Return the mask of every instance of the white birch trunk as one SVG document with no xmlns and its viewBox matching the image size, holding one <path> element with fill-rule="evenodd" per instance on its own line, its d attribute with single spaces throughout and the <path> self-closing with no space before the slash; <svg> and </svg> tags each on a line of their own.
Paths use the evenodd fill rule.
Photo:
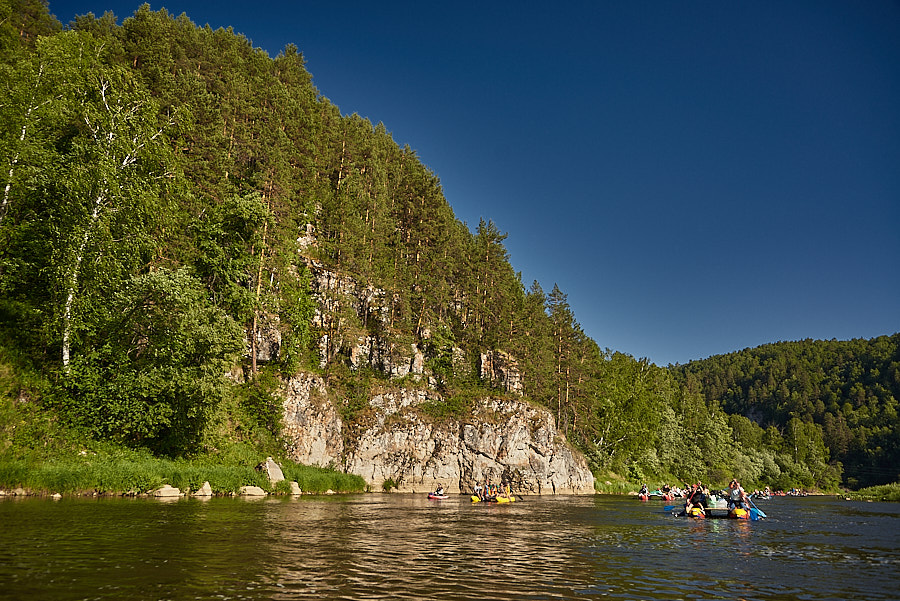
<svg viewBox="0 0 900 601">
<path fill-rule="evenodd" d="M 80 273 L 80 267 L 83 261 L 85 250 L 92 230 L 99 219 L 100 212 L 104 199 L 104 194 L 100 194 L 95 201 L 90 221 L 85 230 L 79 245 L 72 271 L 68 280 L 69 284 L 64 308 L 62 350 L 62 366 L 67 370 L 70 362 L 71 336 L 73 327 L 72 322 L 72 311 Z"/>
<path fill-rule="evenodd" d="M 2 202 L 0 205 L 0 225 L 8 210 L 9 199 L 14 171 L 20 157 L 20 149 L 25 140 L 29 119 L 35 107 L 36 91 L 33 91 L 29 107 L 27 108 L 21 129 L 19 139 L 19 147 L 16 152 L 10 163 L 7 182 L 4 191 Z M 38 83 L 43 75 L 43 65 L 39 68 L 38 77 Z M 39 85 L 35 84 L 35 90 Z"/>
</svg>

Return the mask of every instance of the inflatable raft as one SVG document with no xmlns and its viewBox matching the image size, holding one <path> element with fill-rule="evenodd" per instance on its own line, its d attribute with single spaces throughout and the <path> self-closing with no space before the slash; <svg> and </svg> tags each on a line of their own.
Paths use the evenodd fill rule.
<svg viewBox="0 0 900 601">
<path fill-rule="evenodd" d="M 483 499 L 473 494 L 471 497 L 473 503 L 481 502 L 492 503 L 506 503 L 513 502 L 516 500 L 514 496 L 510 495 L 509 497 L 503 496 L 494 496 Z"/>
<path fill-rule="evenodd" d="M 689 512 L 679 511 L 673 511 L 673 515 L 677 517 L 689 517 L 697 519 L 731 519 L 758 520 L 766 517 L 764 513 L 754 508 L 748 510 L 741 508 L 735 508 L 731 509 L 723 508 L 707 508 L 704 510 L 698 507 L 693 507 Z"/>
</svg>

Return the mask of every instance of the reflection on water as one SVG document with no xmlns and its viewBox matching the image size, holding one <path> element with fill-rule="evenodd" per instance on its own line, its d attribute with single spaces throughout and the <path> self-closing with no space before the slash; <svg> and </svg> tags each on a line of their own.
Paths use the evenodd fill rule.
<svg viewBox="0 0 900 601">
<path fill-rule="evenodd" d="M 171 504 L 149 499 L 79 500 L 0 500 L 0 599 L 564 599 L 601 597 L 615 599 L 894 599 L 900 586 L 900 507 L 890 504 L 867 504 L 815 498 L 774 500 L 763 506 L 770 519 L 760 522 L 674 518 L 653 502 L 643 503 L 624 497 L 531 497 L 510 505 L 471 504 L 466 496 L 437 502 L 413 495 L 362 495 L 249 501 L 240 499 L 183 499 Z"/>
</svg>

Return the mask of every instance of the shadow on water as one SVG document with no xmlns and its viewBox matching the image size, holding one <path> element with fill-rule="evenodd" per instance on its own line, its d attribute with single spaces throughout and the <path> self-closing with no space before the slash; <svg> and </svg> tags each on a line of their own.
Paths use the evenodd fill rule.
<svg viewBox="0 0 900 601">
<path fill-rule="evenodd" d="M 0 502 L 0 599 L 513 599 L 605 598 L 610 599 L 895 599 L 900 582 L 899 506 L 856 503 L 820 498 L 776 499 L 761 506 L 770 518 L 760 522 L 674 518 L 655 502 L 641 503 L 630 497 L 529 497 L 513 504 L 474 504 L 465 496 L 432 502 L 423 496 L 374 494 L 290 499 L 183 499 L 167 504 L 152 499 L 62 500 L 31 499 Z"/>
</svg>

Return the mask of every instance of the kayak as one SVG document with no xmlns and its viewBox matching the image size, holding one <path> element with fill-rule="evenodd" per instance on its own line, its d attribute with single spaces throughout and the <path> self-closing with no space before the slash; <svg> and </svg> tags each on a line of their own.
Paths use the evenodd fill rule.
<svg viewBox="0 0 900 601">
<path fill-rule="evenodd" d="M 437 500 L 441 500 L 448 499 L 450 495 L 440 495 L 433 493 L 429 493 L 428 495 L 428 499 Z"/>
<path fill-rule="evenodd" d="M 497 496 L 486 498 L 488 499 L 482 499 L 478 496 L 472 495 L 471 498 L 473 503 L 481 502 L 492 503 L 506 503 L 513 502 L 516 500 L 514 496 L 507 497 L 501 496 L 497 497 Z"/>
</svg>

